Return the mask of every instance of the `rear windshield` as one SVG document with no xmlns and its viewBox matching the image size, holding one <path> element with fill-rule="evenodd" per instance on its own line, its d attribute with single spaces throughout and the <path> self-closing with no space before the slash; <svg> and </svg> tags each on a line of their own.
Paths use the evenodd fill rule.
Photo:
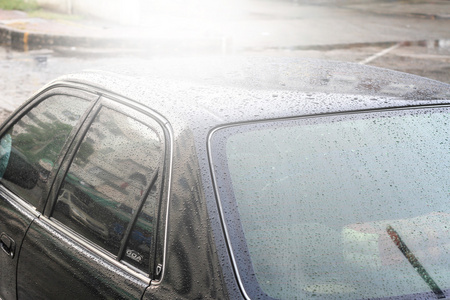
<svg viewBox="0 0 450 300">
<path fill-rule="evenodd" d="M 316 298 L 321 299 L 354 299 L 381 298 L 408 295 L 414 297 L 444 297 L 450 287 L 450 120 L 449 107 L 394 110 L 271 121 L 229 126 L 215 131 L 212 136 L 210 148 L 217 190 L 235 266 L 246 293 L 253 297 L 288 299 Z"/>
</svg>

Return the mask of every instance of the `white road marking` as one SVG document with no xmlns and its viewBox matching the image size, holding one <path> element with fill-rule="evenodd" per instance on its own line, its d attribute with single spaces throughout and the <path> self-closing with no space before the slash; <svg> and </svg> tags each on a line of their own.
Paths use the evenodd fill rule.
<svg viewBox="0 0 450 300">
<path fill-rule="evenodd" d="M 375 54 L 371 56 L 360 62 L 358 63 L 363 65 L 368 63 L 380 57 L 385 55 L 390 52 L 396 49 L 401 46 L 401 43 L 398 43 L 394 45 Z"/>
</svg>

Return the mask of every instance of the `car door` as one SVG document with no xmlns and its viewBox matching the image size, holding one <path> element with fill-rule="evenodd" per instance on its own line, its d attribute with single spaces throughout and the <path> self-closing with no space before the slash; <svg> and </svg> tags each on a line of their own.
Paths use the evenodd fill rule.
<svg viewBox="0 0 450 300">
<path fill-rule="evenodd" d="M 163 179 L 165 150 L 163 129 L 155 118 L 149 115 L 147 110 L 123 99 L 118 102 L 102 97 L 93 109 L 69 150 L 58 172 L 43 214 L 32 222 L 24 239 L 18 265 L 17 287 L 18 299 L 139 299 L 149 285 L 153 275 L 155 238 L 159 203 Z"/>
<path fill-rule="evenodd" d="M 61 87 L 57 87 L 44 91 L 32 99 L 19 110 L 0 130 L 0 248 L 0 298 L 5 300 L 10 299 L 16 299 L 16 272 L 18 259 L 24 235 L 32 221 L 40 216 L 50 187 L 58 166 L 62 159 L 63 151 L 70 143 L 77 129 L 77 125 L 83 118 L 90 106 L 98 96 L 88 92 Z"/>
</svg>

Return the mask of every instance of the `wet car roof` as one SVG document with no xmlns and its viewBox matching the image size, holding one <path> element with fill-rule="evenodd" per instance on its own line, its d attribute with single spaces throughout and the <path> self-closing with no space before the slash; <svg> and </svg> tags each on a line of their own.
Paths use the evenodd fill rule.
<svg viewBox="0 0 450 300">
<path fill-rule="evenodd" d="M 408 106 L 434 102 L 450 103 L 450 85 L 425 78 L 389 70 L 347 63 L 307 59 L 226 57 L 221 58 L 161 59 L 149 62 L 106 67 L 100 70 L 90 70 L 63 77 L 59 80 L 88 84 L 126 97 L 152 108 L 170 119 L 198 124 L 198 122 L 214 124 L 245 121 L 255 119 L 268 119 L 285 117 L 388 107 Z"/>
</svg>

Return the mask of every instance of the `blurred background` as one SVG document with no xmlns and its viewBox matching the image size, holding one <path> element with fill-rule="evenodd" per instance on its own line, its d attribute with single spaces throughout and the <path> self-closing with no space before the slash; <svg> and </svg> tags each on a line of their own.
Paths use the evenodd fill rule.
<svg viewBox="0 0 450 300">
<path fill-rule="evenodd" d="M 0 0 L 0 92 L 0 121 L 44 84 L 60 75 L 109 64 L 176 56 L 219 56 L 240 55 L 306 57 L 345 61 L 392 69 L 450 83 L 450 0 L 182 0 Z"/>
</svg>

